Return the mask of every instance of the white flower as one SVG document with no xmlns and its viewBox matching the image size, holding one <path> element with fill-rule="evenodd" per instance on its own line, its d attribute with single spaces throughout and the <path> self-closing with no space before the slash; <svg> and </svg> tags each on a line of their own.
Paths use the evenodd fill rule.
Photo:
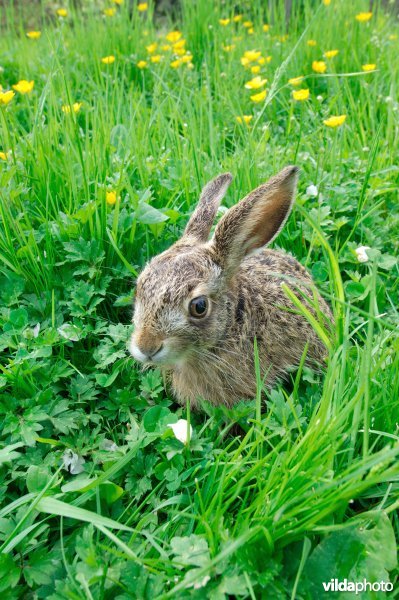
<svg viewBox="0 0 399 600">
<path fill-rule="evenodd" d="M 84 471 L 83 465 L 85 462 L 84 458 L 75 453 L 71 449 L 66 449 L 62 457 L 63 463 L 63 468 L 70 472 L 72 475 L 76 475 Z"/>
<path fill-rule="evenodd" d="M 320 102 L 324 101 L 323 100 L 323 96 L 321 95 L 319 95 L 315 98 Z"/>
<path fill-rule="evenodd" d="M 364 263 L 368 261 L 369 259 L 368 254 L 367 256 L 366 250 L 371 249 L 369 246 L 361 246 L 357 248 L 356 247 L 355 253 L 356 251 L 357 258 L 360 263 Z"/>
<path fill-rule="evenodd" d="M 173 431 L 174 434 L 177 439 L 183 443 L 187 443 L 187 434 L 188 424 L 187 420 L 183 419 L 178 419 L 177 423 L 171 424 L 169 426 Z M 191 439 L 193 432 L 192 426 L 190 424 L 190 439 Z"/>
<path fill-rule="evenodd" d="M 40 323 L 37 323 L 35 327 L 33 329 L 33 337 L 36 338 L 38 337 L 40 330 Z"/>
<path fill-rule="evenodd" d="M 317 197 L 318 195 L 318 189 L 315 185 L 311 184 L 306 189 L 306 195 L 310 197 Z"/>
</svg>

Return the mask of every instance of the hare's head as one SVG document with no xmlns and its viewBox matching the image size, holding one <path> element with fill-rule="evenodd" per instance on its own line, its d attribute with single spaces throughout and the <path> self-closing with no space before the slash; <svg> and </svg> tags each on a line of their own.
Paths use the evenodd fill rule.
<svg viewBox="0 0 399 600">
<path fill-rule="evenodd" d="M 208 239 L 219 205 L 232 179 L 230 174 L 222 174 L 206 185 L 202 192 L 198 205 L 188 223 L 181 239 L 169 249 L 151 260 L 137 280 L 134 320 L 135 330 L 130 345 L 131 354 L 140 362 L 178 368 L 185 362 L 201 361 L 210 349 L 218 347 L 226 337 L 235 310 L 234 297 L 234 277 L 242 262 L 249 254 L 271 242 L 277 235 L 289 215 L 293 203 L 298 168 L 287 167 L 276 176 L 256 189 L 225 213 L 216 227 L 213 237 Z"/>
</svg>

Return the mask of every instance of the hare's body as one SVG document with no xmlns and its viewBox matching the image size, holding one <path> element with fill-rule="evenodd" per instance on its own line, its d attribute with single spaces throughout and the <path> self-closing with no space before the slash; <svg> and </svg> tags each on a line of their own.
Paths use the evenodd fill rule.
<svg viewBox="0 0 399 600">
<path fill-rule="evenodd" d="M 317 319 L 322 315 L 331 320 L 329 308 L 316 292 L 310 275 L 290 254 L 261 248 L 277 235 L 290 211 L 293 200 L 297 168 L 287 167 L 277 176 L 255 190 L 226 213 L 217 226 L 213 238 L 208 242 L 209 232 L 219 204 L 232 177 L 224 174 L 207 185 L 181 240 L 150 262 L 138 279 L 134 320 L 136 327 L 131 346 L 132 356 L 145 363 L 158 365 L 169 374 L 174 393 L 180 402 L 190 401 L 194 407 L 201 397 L 215 404 L 231 405 L 243 398 L 254 398 L 256 391 L 254 341 L 256 337 L 262 377 L 269 386 L 292 367 L 298 366 L 305 352 L 308 363 L 315 364 L 322 360 L 326 350 L 312 327 L 288 298 L 282 287 L 284 282 Z"/>
<path fill-rule="evenodd" d="M 292 290 L 300 289 L 304 295 L 313 298 L 314 285 L 308 273 L 300 263 L 290 255 L 283 252 L 266 249 L 243 261 L 227 294 L 227 318 L 216 344 L 207 347 L 200 361 L 195 354 L 170 372 L 174 395 L 183 403 L 188 397 L 194 407 L 199 398 L 207 398 L 211 403 L 231 405 L 240 398 L 254 398 L 256 393 L 254 354 L 254 337 L 256 336 L 261 371 L 269 386 L 300 363 L 305 348 L 304 339 L 308 343 L 307 362 L 314 365 L 321 362 L 327 351 L 311 326 L 296 310 L 282 289 L 281 283 L 285 282 Z M 319 297 L 319 310 L 328 316 L 330 311 L 326 303 Z M 299 295 L 300 300 L 305 303 L 304 297 Z"/>
</svg>

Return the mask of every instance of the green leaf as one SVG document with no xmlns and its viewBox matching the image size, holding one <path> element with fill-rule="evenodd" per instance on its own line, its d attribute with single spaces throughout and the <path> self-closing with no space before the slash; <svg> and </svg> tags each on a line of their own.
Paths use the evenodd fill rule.
<svg viewBox="0 0 399 600">
<path fill-rule="evenodd" d="M 160 432 L 164 430 L 169 423 L 173 422 L 175 416 L 166 407 L 158 406 L 154 406 L 148 409 L 143 418 L 143 426 L 147 432 Z"/>
<path fill-rule="evenodd" d="M 20 578 L 21 570 L 15 563 L 11 555 L 7 554 L 0 554 L 0 592 L 4 592 L 16 586 Z"/>
<path fill-rule="evenodd" d="M 55 499 L 56 498 L 44 497 L 36 504 L 36 509 L 47 514 L 56 515 L 75 519 L 86 522 L 91 523 L 95 526 L 99 525 L 113 529 L 117 529 L 127 531 L 133 531 L 130 527 L 111 519 L 98 514 Z"/>
<path fill-rule="evenodd" d="M 41 492 L 47 484 L 51 478 L 51 474 L 48 467 L 42 466 L 31 465 L 28 469 L 27 473 L 26 480 L 27 487 L 29 492 L 36 493 Z"/>
<path fill-rule="evenodd" d="M 210 560 L 209 548 L 206 540 L 200 536 L 192 534 L 193 535 L 182 537 L 177 536 L 171 539 L 171 548 L 172 552 L 175 556 L 174 562 L 184 565 L 192 565 L 202 567 L 208 564 Z"/>
<path fill-rule="evenodd" d="M 15 451 L 16 449 L 21 447 L 25 445 L 21 442 L 19 442 L 14 444 L 6 446 L 6 447 L 1 449 L 0 452 L 0 466 L 4 463 L 10 462 L 11 461 L 17 458 L 21 455 L 20 453 Z"/>
<path fill-rule="evenodd" d="M 374 526 L 370 527 L 370 522 L 365 521 L 350 528 L 345 528 L 330 534 L 317 546 L 306 563 L 299 587 L 300 591 L 307 590 L 311 598 L 317 600 L 322 596 L 324 591 L 323 582 L 327 583 L 333 578 L 355 582 L 365 580 L 372 583 L 378 581 L 389 581 L 388 572 L 397 566 L 396 544 L 394 531 L 387 515 L 383 512 L 378 512 L 374 518 Z M 353 598 L 353 592 L 341 592 L 340 599 L 349 600 Z M 376 598 L 373 592 L 363 591 L 362 600 Z M 379 592 L 379 597 L 384 597 L 383 592 Z"/>
<path fill-rule="evenodd" d="M 144 202 L 140 202 L 137 209 L 135 214 L 136 218 L 140 223 L 149 225 L 163 222 L 169 219 L 169 217 L 161 211 Z"/>
</svg>

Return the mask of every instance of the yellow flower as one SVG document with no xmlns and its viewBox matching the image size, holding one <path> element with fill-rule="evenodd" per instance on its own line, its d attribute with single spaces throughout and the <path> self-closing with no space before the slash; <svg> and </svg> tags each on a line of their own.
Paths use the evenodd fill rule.
<svg viewBox="0 0 399 600">
<path fill-rule="evenodd" d="M 185 52 L 186 51 L 184 47 L 182 48 L 176 48 L 174 51 L 175 54 L 179 56 L 182 56 Z"/>
<path fill-rule="evenodd" d="M 107 204 L 111 206 L 116 204 L 117 199 L 117 195 L 115 191 L 107 191 L 106 194 L 106 200 Z"/>
<path fill-rule="evenodd" d="M 138 11 L 140 12 L 144 12 L 148 10 L 148 3 L 139 3 L 137 6 Z"/>
<path fill-rule="evenodd" d="M 82 104 L 82 102 L 75 102 L 72 106 L 72 110 L 75 114 L 79 112 L 81 108 Z M 71 109 L 70 105 L 62 105 L 61 109 L 65 114 L 69 114 L 71 113 Z"/>
<path fill-rule="evenodd" d="M 323 0 L 323 4 L 326 6 L 329 6 L 331 2 L 331 0 Z"/>
<path fill-rule="evenodd" d="M 115 56 L 111 55 L 101 58 L 101 62 L 105 64 L 111 64 L 115 62 Z"/>
<path fill-rule="evenodd" d="M 392 41 L 397 39 L 399 37 L 395 34 L 391 34 L 388 39 Z"/>
<path fill-rule="evenodd" d="M 372 17 L 372 12 L 361 12 L 355 16 L 356 20 L 360 22 L 365 22 L 369 21 Z"/>
<path fill-rule="evenodd" d="M 328 58 L 332 58 L 336 56 L 339 52 L 339 50 L 332 50 L 324 52 L 324 57 Z"/>
<path fill-rule="evenodd" d="M 182 34 L 181 32 L 176 30 L 177 31 L 172 31 L 167 34 L 166 36 L 166 40 L 172 43 L 174 43 L 178 41 L 182 36 Z"/>
<path fill-rule="evenodd" d="M 30 31 L 26 33 L 27 37 L 34 40 L 39 39 L 41 36 L 41 32 L 39 31 Z"/>
<path fill-rule="evenodd" d="M 160 50 L 164 52 L 169 51 L 171 50 L 171 46 L 168 44 L 164 44 L 160 46 Z"/>
<path fill-rule="evenodd" d="M 307 45 L 313 47 L 317 45 L 317 42 L 314 40 L 313 39 L 309 39 L 307 42 Z"/>
<path fill-rule="evenodd" d="M 327 126 L 333 128 L 340 126 L 344 123 L 346 119 L 346 115 L 342 115 L 338 116 L 332 116 L 322 122 Z"/>
<path fill-rule="evenodd" d="M 293 98 L 297 101 L 303 101 L 308 99 L 309 97 L 309 89 L 301 89 L 299 90 L 293 90 L 292 93 Z"/>
<path fill-rule="evenodd" d="M 326 63 L 323 61 L 313 61 L 312 66 L 313 71 L 314 71 L 317 73 L 325 73 L 325 72 L 327 68 Z"/>
<path fill-rule="evenodd" d="M 246 64 L 247 64 L 256 60 L 260 58 L 261 56 L 261 51 L 250 50 L 249 51 L 245 51 L 243 56 L 241 60 L 242 65 L 243 63 L 243 59 L 245 59 Z"/>
<path fill-rule="evenodd" d="M 110 7 L 112 8 L 107 8 L 103 10 L 103 14 L 108 17 L 110 17 L 114 16 L 116 12 L 116 8 L 114 7 Z"/>
<path fill-rule="evenodd" d="M 56 14 L 60 17 L 64 17 L 63 18 L 67 17 L 68 13 L 66 9 L 65 8 L 61 8 L 56 10 Z"/>
<path fill-rule="evenodd" d="M 263 90 L 263 91 L 257 94 L 250 96 L 250 98 L 253 102 L 257 103 L 261 102 L 265 99 L 267 94 L 267 90 Z"/>
<path fill-rule="evenodd" d="M 10 91 L 4 92 L 0 91 L 0 106 L 4 106 L 10 103 L 14 96 L 15 96 L 15 92 L 11 91 L 13 90 L 8 90 Z"/>
<path fill-rule="evenodd" d="M 362 70 L 366 72 L 375 70 L 376 68 L 376 64 L 365 64 L 363 65 L 362 66 Z"/>
<path fill-rule="evenodd" d="M 124 4 L 123 3 L 123 0 L 112 0 L 115 4 L 120 5 Z"/>
<path fill-rule="evenodd" d="M 33 81 L 20 80 L 18 83 L 12 86 L 16 91 L 22 94 L 26 94 L 31 92 L 34 86 L 34 81 L 32 80 Z"/>
<path fill-rule="evenodd" d="M 263 65 L 270 62 L 272 59 L 271 55 L 266 57 L 260 57 L 257 62 L 259 63 L 257 64 Z"/>
<path fill-rule="evenodd" d="M 151 44 L 147 46 L 146 45 L 146 49 L 149 54 L 151 54 L 155 52 L 157 48 L 157 43 L 155 42 Z"/>
<path fill-rule="evenodd" d="M 7 159 L 7 154 L 4 152 L 0 151 L 0 159 L 4 161 L 8 160 Z"/>
<path fill-rule="evenodd" d="M 175 69 L 176 69 L 182 65 L 183 63 L 182 59 L 177 59 L 170 63 L 170 65 L 171 67 Z"/>
<path fill-rule="evenodd" d="M 259 65 L 255 65 L 251 67 L 251 72 L 254 74 L 256 74 L 260 72 L 261 68 L 261 66 Z"/>
<path fill-rule="evenodd" d="M 226 52 L 230 52 L 235 48 L 235 44 L 230 44 L 232 45 L 228 45 L 224 46 L 223 44 L 222 49 Z"/>
<path fill-rule="evenodd" d="M 240 116 L 236 116 L 236 121 L 240 124 L 244 123 L 248 126 L 253 117 L 253 115 L 243 115 L 242 117 Z"/>
<path fill-rule="evenodd" d="M 230 19 L 228 18 L 224 19 L 219 19 L 219 24 L 223 26 L 227 26 L 230 22 Z"/>
<path fill-rule="evenodd" d="M 270 28 L 270 25 L 268 24 L 263 24 L 263 27 L 262 25 L 263 32 L 268 32 Z"/>
<path fill-rule="evenodd" d="M 237 15 L 234 15 L 233 20 L 235 23 L 236 21 L 236 23 L 241 21 L 243 17 L 241 14 L 236 14 Z"/>
<path fill-rule="evenodd" d="M 297 76 L 299 77 L 292 78 L 288 80 L 288 83 L 294 86 L 300 85 L 304 78 L 304 76 Z"/>
<path fill-rule="evenodd" d="M 192 55 L 189 51 L 188 53 L 181 57 L 180 59 L 182 63 L 190 63 L 192 60 Z"/>
<path fill-rule="evenodd" d="M 174 43 L 173 44 L 173 50 L 176 51 L 182 49 L 184 49 L 186 42 L 186 40 L 184 39 L 180 39 L 180 40 Z"/>
<path fill-rule="evenodd" d="M 245 28 L 249 28 L 253 27 L 253 22 L 251 21 L 246 21 L 242 23 Z"/>
<path fill-rule="evenodd" d="M 140 69 L 144 69 L 147 65 L 147 61 L 143 60 L 141 60 L 137 63 L 137 67 Z"/>
<path fill-rule="evenodd" d="M 154 55 L 150 57 L 150 61 L 153 63 L 158 63 L 162 60 L 163 56 L 161 55 Z"/>
<path fill-rule="evenodd" d="M 246 83 L 245 84 L 245 88 L 248 89 L 253 90 L 258 89 L 262 87 L 266 84 L 267 80 L 268 79 L 262 79 L 261 76 L 257 76 L 251 80 Z"/>
</svg>

